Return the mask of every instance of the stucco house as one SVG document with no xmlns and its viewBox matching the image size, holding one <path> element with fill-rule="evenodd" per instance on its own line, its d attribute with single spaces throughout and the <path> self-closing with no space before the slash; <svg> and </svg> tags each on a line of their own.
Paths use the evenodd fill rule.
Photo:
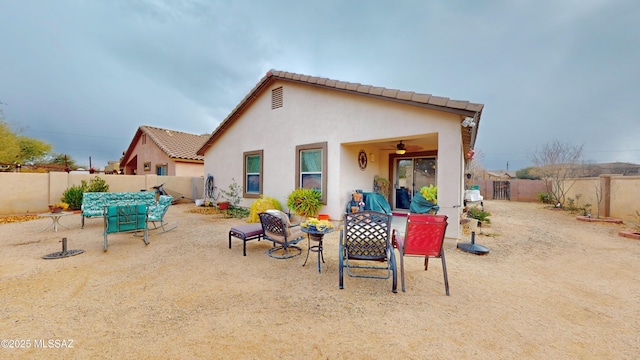
<svg viewBox="0 0 640 360">
<path fill-rule="evenodd" d="M 298 187 L 315 187 L 321 190 L 324 207 L 320 210 L 336 220 L 341 219 L 353 189 L 373 192 L 373 183 L 375 175 L 389 179 L 392 187 L 390 204 L 394 211 L 408 211 L 408 203 L 399 200 L 407 194 L 412 195 L 423 186 L 431 184 L 438 186 L 439 213 L 449 215 L 447 237 L 458 238 L 460 233 L 459 223 L 463 201 L 466 154 L 474 145 L 484 105 L 441 97 L 279 71 L 270 70 L 220 124 L 197 153 L 205 158 L 205 176 L 212 175 L 218 188 L 227 188 L 234 180 L 243 187 L 243 206 L 249 206 L 261 194 L 277 198 L 285 206 L 288 193 Z"/>
<path fill-rule="evenodd" d="M 143 175 L 154 174 L 162 176 L 204 176 L 204 157 L 196 153 L 209 138 L 209 134 L 196 135 L 183 132 L 142 125 L 138 128 L 128 148 L 124 153 L 120 163 L 120 168 L 128 175 Z"/>
</svg>

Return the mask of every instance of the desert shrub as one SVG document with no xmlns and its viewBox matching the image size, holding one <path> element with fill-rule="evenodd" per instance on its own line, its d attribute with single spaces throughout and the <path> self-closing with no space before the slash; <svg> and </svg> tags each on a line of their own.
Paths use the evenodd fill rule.
<svg viewBox="0 0 640 360">
<path fill-rule="evenodd" d="M 553 202 L 551 196 L 552 195 L 547 192 L 541 192 L 537 194 L 537 197 L 540 202 L 546 204 L 552 204 Z"/>
<path fill-rule="evenodd" d="M 88 187 L 87 187 L 85 192 L 108 192 L 109 190 L 109 186 L 104 179 L 101 178 L 97 176 L 90 180 Z M 86 184 L 85 180 L 83 183 Z"/>
<path fill-rule="evenodd" d="M 250 208 L 249 215 L 247 222 L 252 223 L 260 222 L 258 214 L 267 210 L 272 209 L 282 210 L 282 206 L 278 200 L 274 198 L 266 196 L 262 196 L 253 202 Z"/>
<path fill-rule="evenodd" d="M 490 219 L 488 218 L 491 214 L 477 207 L 472 207 L 467 210 L 467 216 L 469 217 L 488 224 L 490 223 Z"/>
<path fill-rule="evenodd" d="M 231 207 L 227 210 L 220 211 L 224 214 L 224 218 L 236 218 L 241 219 L 248 216 L 249 214 L 249 209 L 248 209 L 244 207 L 236 206 L 229 206 Z"/>
<path fill-rule="evenodd" d="M 69 208 L 73 210 L 80 210 L 82 204 L 83 194 L 86 190 L 86 182 L 82 181 L 81 185 L 73 186 L 69 187 L 63 192 L 63 196 L 61 200 L 66 203 L 69 204 Z"/>
</svg>

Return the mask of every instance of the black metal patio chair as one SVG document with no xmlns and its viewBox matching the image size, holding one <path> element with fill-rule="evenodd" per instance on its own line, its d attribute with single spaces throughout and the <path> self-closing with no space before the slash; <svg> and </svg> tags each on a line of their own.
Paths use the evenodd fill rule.
<svg viewBox="0 0 640 360">
<path fill-rule="evenodd" d="M 263 238 L 273 242 L 274 246 L 268 252 L 268 256 L 279 259 L 286 259 L 297 256 L 301 254 L 301 248 L 295 245 L 306 237 L 306 234 L 301 231 L 299 226 L 290 226 L 289 220 L 287 215 L 281 212 L 275 213 L 263 212 L 258 214 L 263 230 Z"/>
<path fill-rule="evenodd" d="M 346 267 L 346 274 L 352 277 L 386 279 L 392 277 L 392 292 L 397 293 L 397 271 L 395 255 L 391 242 L 391 215 L 369 210 L 344 214 L 344 229 L 340 231 L 339 254 L 339 288 L 344 289 L 343 273 Z M 372 262 L 381 262 L 385 265 L 372 265 Z"/>
</svg>

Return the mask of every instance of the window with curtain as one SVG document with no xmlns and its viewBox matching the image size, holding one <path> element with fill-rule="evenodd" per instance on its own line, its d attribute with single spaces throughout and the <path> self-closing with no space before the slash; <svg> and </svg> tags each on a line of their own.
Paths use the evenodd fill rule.
<svg viewBox="0 0 640 360">
<path fill-rule="evenodd" d="M 243 197 L 252 198 L 257 198 L 262 194 L 263 186 L 262 187 L 263 181 L 263 150 L 258 151 L 244 152 L 244 176 Z"/>
<path fill-rule="evenodd" d="M 327 142 L 319 143 L 296 146 L 296 188 L 310 188 L 318 190 L 322 193 L 321 202 L 326 204 L 327 174 Z"/>
</svg>

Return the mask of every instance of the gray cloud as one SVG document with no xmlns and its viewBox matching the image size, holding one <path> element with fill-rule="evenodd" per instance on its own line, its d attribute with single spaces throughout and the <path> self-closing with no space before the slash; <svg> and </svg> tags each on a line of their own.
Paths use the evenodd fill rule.
<svg viewBox="0 0 640 360">
<path fill-rule="evenodd" d="M 195 133 L 210 133 L 270 68 L 479 102 L 486 105 L 477 143 L 488 169 L 527 167 L 527 151 L 552 138 L 585 145 L 585 160 L 640 162 L 639 127 L 631 108 L 639 94 L 635 82 L 640 76 L 640 28 L 636 26 L 640 5 L 632 0 L 546 1 L 322 1 L 115 1 L 29 0 L 0 2 L 0 31 L 3 35 L 0 63 L 0 96 L 6 121 L 27 128 L 26 134 L 52 143 L 56 152 L 67 153 L 84 164 L 91 155 L 95 166 L 105 166 L 108 160 L 117 160 L 129 143 L 138 126 L 144 124 Z"/>
</svg>

